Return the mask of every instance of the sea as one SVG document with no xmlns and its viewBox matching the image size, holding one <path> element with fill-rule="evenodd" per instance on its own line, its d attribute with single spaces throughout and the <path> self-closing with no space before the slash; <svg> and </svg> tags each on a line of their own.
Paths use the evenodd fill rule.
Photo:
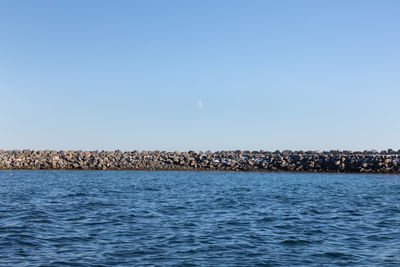
<svg viewBox="0 0 400 267">
<path fill-rule="evenodd" d="M 400 266 L 400 175 L 304 173 L 180 171 L 32 171 L 13 170 L 0 172 L 0 266 L 341 266 Z"/>
</svg>

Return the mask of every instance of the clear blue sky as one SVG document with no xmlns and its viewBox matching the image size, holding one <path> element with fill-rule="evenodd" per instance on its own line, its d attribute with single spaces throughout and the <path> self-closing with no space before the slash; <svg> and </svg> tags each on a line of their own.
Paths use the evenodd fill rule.
<svg viewBox="0 0 400 267">
<path fill-rule="evenodd" d="M 266 150 L 287 149 L 400 149 L 400 1 L 393 0 L 277 1 L 237 1 L 231 0 L 203 1 L 117 1 L 24 1 L 2 0 L 0 4 L 0 79 L 1 111 L 0 149 L 50 149 L 129 150 L 140 149 L 181 150 L 262 149 Z"/>
</svg>

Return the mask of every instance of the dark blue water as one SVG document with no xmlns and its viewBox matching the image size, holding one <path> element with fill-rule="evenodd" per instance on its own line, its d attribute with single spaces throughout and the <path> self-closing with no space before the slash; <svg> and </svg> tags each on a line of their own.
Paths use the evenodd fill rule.
<svg viewBox="0 0 400 267">
<path fill-rule="evenodd" d="M 323 266 L 327 265 L 384 266 L 400 266 L 400 176 L 392 175 L 260 173 L 200 172 L 93 171 L 0 171 L 0 266 L 131 266 L 135 265 L 226 266 Z"/>
</svg>

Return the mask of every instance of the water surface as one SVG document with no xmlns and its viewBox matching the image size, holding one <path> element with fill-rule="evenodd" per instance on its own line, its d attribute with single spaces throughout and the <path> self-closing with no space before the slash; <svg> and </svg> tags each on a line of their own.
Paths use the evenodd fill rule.
<svg viewBox="0 0 400 267">
<path fill-rule="evenodd" d="M 400 266 L 400 175 L 283 173 L 188 172 L 178 171 L 0 171 L 0 266 L 115 266 L 150 265 L 213 266 L 217 265 L 242 266 L 352 266 Z"/>
</svg>

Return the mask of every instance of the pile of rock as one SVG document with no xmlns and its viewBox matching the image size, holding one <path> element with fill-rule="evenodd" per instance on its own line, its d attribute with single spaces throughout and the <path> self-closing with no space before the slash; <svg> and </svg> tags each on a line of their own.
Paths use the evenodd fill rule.
<svg viewBox="0 0 400 267">
<path fill-rule="evenodd" d="M 0 169 L 65 169 L 122 170 L 216 170 L 239 171 L 276 171 L 317 172 L 362 172 L 385 173 L 400 173 L 400 151 L 389 150 L 379 152 L 374 150 L 361 152 L 343 151 L 334 150 L 330 151 L 277 151 L 273 152 L 263 151 L 245 151 L 237 150 L 233 151 L 201 152 L 190 151 L 186 152 L 146 151 L 133 151 L 129 152 L 115 151 L 53 151 L 45 150 L 41 151 L 25 150 L 0 151 Z"/>
</svg>

